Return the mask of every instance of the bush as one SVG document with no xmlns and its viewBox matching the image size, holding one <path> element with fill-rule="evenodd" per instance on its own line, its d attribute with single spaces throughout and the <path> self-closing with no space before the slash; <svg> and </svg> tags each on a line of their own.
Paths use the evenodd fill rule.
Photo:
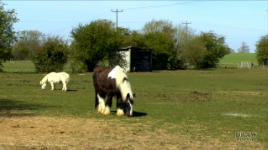
<svg viewBox="0 0 268 150">
<path fill-rule="evenodd" d="M 200 69 L 202 67 L 202 63 L 204 60 L 208 52 L 204 44 L 199 37 L 196 37 L 190 40 L 189 41 L 187 45 L 185 45 L 184 50 L 181 51 L 182 55 L 185 59 L 187 63 L 193 66 L 198 69 Z"/>
<path fill-rule="evenodd" d="M 204 44 L 207 51 L 207 53 L 202 61 L 200 65 L 200 68 L 212 68 L 216 67 L 217 63 L 218 63 L 220 58 L 221 58 L 227 54 L 230 53 L 230 49 L 225 43 L 225 38 L 217 35 L 211 32 L 207 32 L 209 33 L 201 33 L 200 38 L 200 39 Z"/>
<path fill-rule="evenodd" d="M 13 45 L 12 50 L 11 52 L 14 59 L 19 60 L 31 59 L 34 55 L 35 52 L 40 51 L 42 43 L 44 39 L 44 34 L 38 31 L 30 30 L 24 30 L 26 31 L 21 31 L 17 33 L 17 35 L 18 41 Z"/>
<path fill-rule="evenodd" d="M 153 62 L 152 66 L 153 70 L 157 70 L 168 69 L 169 66 L 173 66 L 178 62 L 174 62 L 173 58 L 171 58 L 172 55 L 174 51 L 174 39 L 175 29 L 170 22 L 161 20 L 159 21 L 151 20 L 153 21 L 147 22 L 143 28 L 144 34 L 144 43 L 146 47 L 152 49 L 152 62 Z M 173 61 L 171 65 L 170 63 L 171 59 Z"/>
<path fill-rule="evenodd" d="M 65 63 L 67 62 L 67 58 L 68 46 L 66 42 L 60 38 L 58 37 L 48 37 L 43 44 L 41 49 L 39 52 L 35 53 L 35 55 L 32 60 L 35 65 L 37 72 L 49 72 L 56 71 L 54 72 L 62 71 Z"/>
<path fill-rule="evenodd" d="M 261 38 L 256 45 L 257 51 L 256 50 L 257 56 L 257 60 L 260 66 L 261 65 L 268 65 L 268 35 L 266 35 L 262 37 Z"/>
<path fill-rule="evenodd" d="M 71 70 L 73 73 L 82 73 L 87 72 L 87 68 L 86 64 L 81 61 L 78 60 L 74 58 L 69 58 L 69 60 L 68 60 L 70 64 Z"/>
</svg>

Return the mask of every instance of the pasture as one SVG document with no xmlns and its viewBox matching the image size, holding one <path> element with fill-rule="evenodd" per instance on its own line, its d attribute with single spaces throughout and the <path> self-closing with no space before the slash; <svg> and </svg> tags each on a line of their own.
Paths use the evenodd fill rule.
<svg viewBox="0 0 268 150">
<path fill-rule="evenodd" d="M 0 74 L 1 81 L 0 88 L 0 149 L 207 149 L 268 149 L 268 69 L 226 69 L 202 70 L 156 71 L 149 73 L 129 73 L 128 76 L 133 90 L 136 95 L 134 106 L 134 117 L 117 117 L 114 112 L 109 116 L 104 116 L 97 113 L 94 108 L 94 90 L 92 82 L 92 73 L 72 74 L 68 92 L 61 92 L 62 85 L 56 85 L 56 91 L 49 91 L 50 86 L 45 90 L 41 90 L 39 83 L 44 74 L 37 74 L 27 66 L 27 62 L 20 62 L 20 64 L 6 68 L 6 72 Z M 115 101 L 111 110 L 115 111 Z"/>
<path fill-rule="evenodd" d="M 239 67 L 240 63 L 243 62 L 247 62 L 251 63 L 250 62 L 254 63 L 255 67 L 257 64 L 256 54 L 254 53 L 231 53 L 223 57 L 220 61 L 220 66 L 232 68 L 236 68 Z"/>
</svg>

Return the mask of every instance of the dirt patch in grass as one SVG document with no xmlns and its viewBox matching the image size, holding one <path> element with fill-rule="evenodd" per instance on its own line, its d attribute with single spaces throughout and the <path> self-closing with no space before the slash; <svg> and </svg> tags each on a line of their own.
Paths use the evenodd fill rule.
<svg viewBox="0 0 268 150">
<path fill-rule="evenodd" d="M 164 125 L 159 129 L 152 130 L 151 126 L 154 122 L 143 120 L 139 120 L 133 123 L 112 119 L 81 118 L 65 117 L 52 117 L 30 116 L 21 116 L 19 117 L 2 117 L 0 124 L 0 149 L 10 150 L 17 149 L 21 150 L 36 149 L 50 149 L 54 150 L 77 149 L 81 150 L 86 149 L 207 149 L 239 149 L 241 145 L 245 145 L 246 144 L 236 141 L 228 142 L 206 136 L 199 136 L 202 138 L 192 138 L 193 135 L 183 135 L 178 132 L 169 133 L 170 128 L 177 128 L 177 125 L 169 124 Z M 257 142 L 246 143 L 247 146 L 242 149 L 263 149 L 262 145 Z M 183 127 L 178 127 L 179 129 Z"/>
<path fill-rule="evenodd" d="M 210 93 L 206 93 L 195 91 L 191 92 L 190 92 L 188 96 L 188 99 L 192 101 L 207 101 L 211 99 L 211 94 Z"/>
</svg>

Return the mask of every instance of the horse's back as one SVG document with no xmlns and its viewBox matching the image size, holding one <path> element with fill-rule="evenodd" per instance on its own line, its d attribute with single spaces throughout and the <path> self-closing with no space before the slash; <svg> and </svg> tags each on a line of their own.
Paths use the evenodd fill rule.
<svg viewBox="0 0 268 150">
<path fill-rule="evenodd" d="M 95 89 L 97 88 L 98 89 L 105 89 L 111 86 L 112 83 L 110 82 L 113 82 L 108 79 L 108 74 L 112 69 L 108 67 L 96 67 L 93 72 L 93 81 Z"/>
<path fill-rule="evenodd" d="M 57 73 L 62 79 L 63 77 L 65 81 L 69 82 L 70 78 L 70 75 L 68 73 L 64 72 L 60 72 L 58 73 Z"/>
<path fill-rule="evenodd" d="M 106 78 L 108 74 L 111 70 L 111 68 L 105 67 L 96 67 L 93 71 L 93 79 L 102 78 Z"/>
<path fill-rule="evenodd" d="M 71 77 L 70 76 L 68 73 L 64 72 L 59 72 L 58 74 L 62 75 L 60 76 L 65 76 L 67 78 Z"/>
<path fill-rule="evenodd" d="M 48 81 L 57 82 L 64 81 L 62 80 L 69 82 L 70 78 L 69 74 L 65 72 L 58 72 L 60 73 L 53 72 L 49 72 L 51 73 L 47 74 Z"/>
</svg>

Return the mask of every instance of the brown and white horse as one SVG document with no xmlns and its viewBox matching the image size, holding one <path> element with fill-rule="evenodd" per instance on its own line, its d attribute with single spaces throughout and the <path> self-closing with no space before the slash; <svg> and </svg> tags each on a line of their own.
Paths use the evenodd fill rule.
<svg viewBox="0 0 268 150">
<path fill-rule="evenodd" d="M 126 114 L 128 116 L 132 116 L 133 114 L 133 108 L 134 98 L 129 81 L 126 74 L 122 68 L 118 66 L 117 66 L 113 68 L 102 67 L 98 67 L 94 69 L 93 77 L 93 81 L 95 90 L 95 108 L 97 108 L 98 112 L 99 112 L 105 115 L 109 115 L 110 113 L 110 109 L 112 105 L 112 100 L 113 96 L 117 96 L 117 110 L 116 114 L 119 116 L 122 116 Z M 106 103 L 105 100 L 106 96 L 107 98 Z"/>
</svg>

